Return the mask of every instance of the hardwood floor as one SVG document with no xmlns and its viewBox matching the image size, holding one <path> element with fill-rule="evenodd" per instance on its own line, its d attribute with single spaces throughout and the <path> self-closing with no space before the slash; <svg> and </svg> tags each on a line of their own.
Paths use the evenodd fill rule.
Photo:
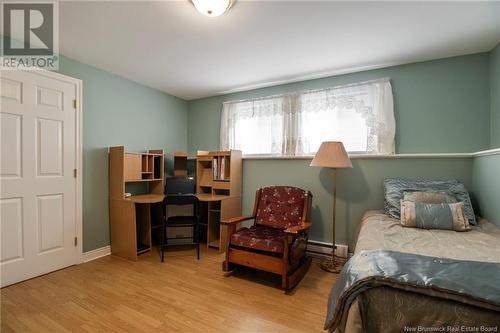
<svg viewBox="0 0 500 333">
<path fill-rule="evenodd" d="M 289 295 L 280 290 L 280 277 L 247 269 L 238 271 L 229 277 L 225 277 L 221 269 L 223 255 L 203 247 L 200 260 L 196 261 L 194 249 L 170 250 L 166 253 L 166 261 L 162 264 L 156 251 L 142 256 L 138 262 L 132 262 L 109 256 L 7 287 L 1 290 L 1 332 L 224 332 L 323 332 L 322 328 L 325 317 L 327 296 L 336 276 L 319 270 L 316 258 L 304 279 Z"/>
</svg>

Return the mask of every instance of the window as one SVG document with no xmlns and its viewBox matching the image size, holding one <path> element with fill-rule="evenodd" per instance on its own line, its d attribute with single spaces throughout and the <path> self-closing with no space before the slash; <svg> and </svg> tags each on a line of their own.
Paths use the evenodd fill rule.
<svg viewBox="0 0 500 333">
<path fill-rule="evenodd" d="M 343 142 L 347 151 L 352 152 L 369 152 L 368 141 L 369 130 L 363 117 L 352 108 L 334 108 L 330 109 L 325 109 L 314 112 L 301 112 L 301 121 L 303 128 L 303 136 L 306 137 L 303 150 L 305 154 L 314 154 L 317 150 L 323 141 L 339 141 Z"/>
<path fill-rule="evenodd" d="M 228 102 L 224 103 L 221 120 L 221 149 L 240 149 L 246 155 L 262 155 L 293 156 L 310 155 L 315 153 L 322 141 L 342 141 L 348 152 L 382 154 L 394 153 L 395 124 L 393 110 L 392 89 L 388 78 L 354 85 L 274 96 L 251 100 Z"/>
</svg>

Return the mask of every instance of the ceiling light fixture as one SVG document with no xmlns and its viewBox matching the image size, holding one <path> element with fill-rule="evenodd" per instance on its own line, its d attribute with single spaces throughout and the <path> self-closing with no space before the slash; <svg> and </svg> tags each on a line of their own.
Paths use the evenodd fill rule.
<svg viewBox="0 0 500 333">
<path fill-rule="evenodd" d="M 227 11 L 233 4 L 235 0 L 191 0 L 193 4 L 198 11 L 204 15 L 211 17 L 216 17 L 221 15 Z"/>
</svg>

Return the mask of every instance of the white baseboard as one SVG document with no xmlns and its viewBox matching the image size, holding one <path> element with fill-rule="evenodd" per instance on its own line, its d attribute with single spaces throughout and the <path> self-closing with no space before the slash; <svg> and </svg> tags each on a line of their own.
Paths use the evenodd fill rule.
<svg viewBox="0 0 500 333">
<path fill-rule="evenodd" d="M 84 263 L 103 257 L 111 254 L 111 249 L 109 245 L 107 246 L 96 249 L 90 251 L 84 252 L 82 258 Z"/>
</svg>

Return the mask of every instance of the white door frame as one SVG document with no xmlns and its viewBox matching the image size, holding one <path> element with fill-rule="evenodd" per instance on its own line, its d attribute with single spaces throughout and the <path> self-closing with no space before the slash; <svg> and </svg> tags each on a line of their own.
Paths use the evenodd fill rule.
<svg viewBox="0 0 500 333">
<path fill-rule="evenodd" d="M 82 221 L 83 201 L 83 189 L 82 185 L 83 171 L 82 155 L 83 137 L 83 81 L 66 75 L 55 72 L 42 69 L 38 69 L 36 70 L 23 70 L 26 72 L 33 74 L 42 76 L 72 84 L 76 86 L 75 96 L 76 100 L 76 111 L 77 115 L 75 121 L 75 127 L 76 145 L 75 150 L 77 175 L 76 180 L 76 200 L 75 204 L 76 210 L 76 219 L 75 223 L 76 227 L 75 234 L 77 238 L 77 256 L 75 259 L 75 264 L 83 263 L 83 225 Z"/>
</svg>

